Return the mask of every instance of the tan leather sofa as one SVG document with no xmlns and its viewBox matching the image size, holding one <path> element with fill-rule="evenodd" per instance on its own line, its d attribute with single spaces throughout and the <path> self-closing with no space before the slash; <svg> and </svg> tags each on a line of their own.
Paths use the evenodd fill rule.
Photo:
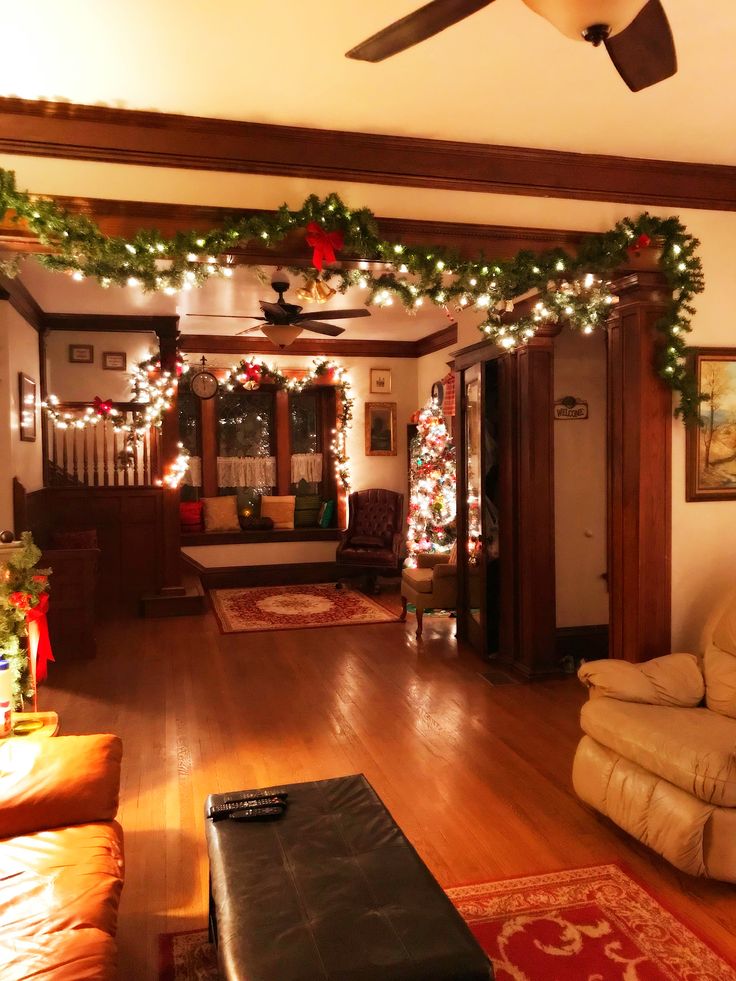
<svg viewBox="0 0 736 981">
<path fill-rule="evenodd" d="M 583 665 L 578 674 L 592 695 L 581 711 L 581 724 L 585 733 L 578 747 L 573 764 L 573 785 L 579 797 L 680 869 L 692 874 L 736 883 L 736 602 L 732 596 L 707 626 L 702 660 L 691 654 L 677 653 L 639 664 L 617 661 L 597 661 Z"/>
<path fill-rule="evenodd" d="M 423 614 L 425 609 L 455 609 L 457 602 L 457 565 L 449 562 L 449 553 L 420 555 L 416 558 L 418 563 L 417 568 L 403 568 L 402 573 L 401 589 L 402 605 L 401 621 L 405 621 L 407 613 L 407 602 L 415 605 L 417 622 L 416 637 L 421 638 L 423 630 Z"/>
<path fill-rule="evenodd" d="M 115 938 L 118 906 L 123 880 L 122 829 L 113 819 L 117 812 L 122 748 L 119 738 L 109 735 L 44 738 L 20 737 L 0 741 L 0 979 L 6 981 L 112 981 L 117 977 Z"/>
</svg>

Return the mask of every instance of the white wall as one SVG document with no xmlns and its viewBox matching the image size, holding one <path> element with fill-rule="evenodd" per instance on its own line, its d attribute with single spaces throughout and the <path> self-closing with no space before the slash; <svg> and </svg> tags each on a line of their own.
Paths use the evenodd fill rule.
<svg viewBox="0 0 736 981">
<path fill-rule="evenodd" d="M 0 424 L 0 529 L 13 529 L 12 478 L 17 476 L 28 492 L 42 487 L 42 463 L 40 413 L 36 410 L 36 427 L 37 437 L 35 442 L 24 442 L 20 441 L 19 390 L 18 376 L 21 371 L 36 380 L 39 395 L 39 375 L 38 334 L 7 301 L 0 301 L 0 420 L 9 420 L 9 425 Z"/>
<path fill-rule="evenodd" d="M 131 399 L 129 371 L 159 349 L 156 334 L 136 332 L 50 331 L 46 339 L 48 392 L 57 395 L 61 401 L 91 401 L 95 396 L 116 401 L 127 401 Z M 93 345 L 93 364 L 69 363 L 68 350 L 70 344 L 80 344 Z M 127 357 L 127 371 L 104 370 L 102 366 L 102 352 L 125 352 Z"/>
<path fill-rule="evenodd" d="M 459 347 L 457 342 L 443 349 L 421 357 L 416 361 L 417 381 L 417 407 L 423 406 L 430 397 L 433 383 L 441 380 L 449 372 L 448 363 L 451 359 L 451 353 Z"/>
<path fill-rule="evenodd" d="M 607 448 L 606 360 L 604 334 L 587 336 L 571 331 L 563 331 L 554 341 L 554 399 L 571 395 L 588 402 L 589 418 L 554 421 L 555 499 L 555 546 L 557 627 L 605 624 L 609 619 L 608 591 L 602 575 L 607 569 Z"/>
</svg>

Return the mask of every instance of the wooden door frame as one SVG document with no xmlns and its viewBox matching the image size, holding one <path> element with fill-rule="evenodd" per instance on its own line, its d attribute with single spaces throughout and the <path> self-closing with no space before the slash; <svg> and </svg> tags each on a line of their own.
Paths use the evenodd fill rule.
<svg viewBox="0 0 736 981">
<path fill-rule="evenodd" d="M 609 657 L 638 662 L 669 653 L 671 627 L 671 492 L 672 392 L 655 371 L 665 339 L 655 326 L 667 308 L 668 294 L 663 275 L 655 270 L 620 274 L 612 283 L 612 292 L 619 297 L 607 324 L 607 413 L 609 629 Z M 507 582 L 502 598 L 502 636 L 500 660 L 529 679 L 558 673 L 556 646 L 554 524 L 554 447 L 552 423 L 553 373 L 552 330 L 542 331 L 526 346 L 509 354 L 483 341 L 456 352 L 454 366 L 460 391 L 465 370 L 471 365 L 501 358 L 504 374 L 501 453 L 507 472 L 504 503 L 513 520 L 501 523 L 501 575 Z M 459 414 L 458 501 L 465 500 L 463 433 L 464 416 Z M 465 548 L 459 548 L 459 603 L 462 604 Z M 463 508 L 458 506 L 458 537 L 462 543 L 466 534 Z M 458 609 L 458 627 L 464 612 Z"/>
</svg>

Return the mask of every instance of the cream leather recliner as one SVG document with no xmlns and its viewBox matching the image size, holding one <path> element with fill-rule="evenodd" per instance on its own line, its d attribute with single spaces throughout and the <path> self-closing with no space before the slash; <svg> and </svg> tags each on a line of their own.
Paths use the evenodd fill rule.
<svg viewBox="0 0 736 981">
<path fill-rule="evenodd" d="M 583 664 L 578 676 L 592 691 L 581 713 L 581 726 L 585 733 L 576 751 L 573 767 L 573 785 L 578 796 L 684 872 L 736 883 L 736 594 L 732 594 L 706 626 L 703 658 L 680 652 L 639 664 L 610 660 Z"/>
</svg>

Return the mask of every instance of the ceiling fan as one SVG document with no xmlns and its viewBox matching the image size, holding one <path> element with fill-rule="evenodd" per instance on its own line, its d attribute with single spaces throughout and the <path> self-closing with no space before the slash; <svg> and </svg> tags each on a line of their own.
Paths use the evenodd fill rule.
<svg viewBox="0 0 736 981">
<path fill-rule="evenodd" d="M 584 39 L 597 47 L 603 43 L 617 71 L 629 88 L 636 92 L 674 75 L 677 70 L 676 54 L 671 30 L 660 0 L 521 0 L 532 10 L 546 19 L 565 35 L 576 40 Z M 433 0 L 382 30 L 346 53 L 346 57 L 372 62 L 379 62 L 433 36 L 490 4 L 495 0 Z"/>
<path fill-rule="evenodd" d="M 370 311 L 364 308 L 333 311 L 302 312 L 303 307 L 284 301 L 284 295 L 291 285 L 284 274 L 279 271 L 273 277 L 271 284 L 278 296 L 278 302 L 259 301 L 264 316 L 225 315 L 213 314 L 187 314 L 188 316 L 254 320 L 262 322 L 237 332 L 237 336 L 261 331 L 276 347 L 283 349 L 291 345 L 303 330 L 332 337 L 337 337 L 344 332 L 344 328 L 330 323 L 322 323 L 328 319 L 348 319 L 371 316 Z"/>
</svg>

